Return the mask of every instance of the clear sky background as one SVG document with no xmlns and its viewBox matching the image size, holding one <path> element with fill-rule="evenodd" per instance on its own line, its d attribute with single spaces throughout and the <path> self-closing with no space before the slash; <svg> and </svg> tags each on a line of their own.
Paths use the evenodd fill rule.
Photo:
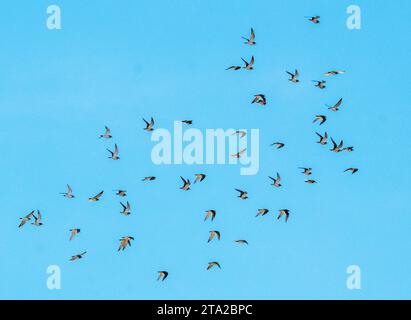
<svg viewBox="0 0 411 320">
<path fill-rule="evenodd" d="M 278 1 L 130 1 L 28 1 L 2 1 L 0 13 L 1 29 L 0 71 L 1 149 L 0 298 L 83 299 L 256 299 L 311 298 L 340 299 L 411 298 L 410 175 L 410 32 L 410 1 Z M 172 129 L 174 120 L 193 119 L 195 128 L 260 128 L 260 172 L 253 176 L 240 176 L 238 166 L 157 166 L 152 163 L 150 134 L 143 131 L 142 117 L 155 117 L 157 127 Z M 355 147 L 355 153 L 334 154 L 316 143 L 318 129 Z M 51 31 L 46 28 L 46 7 L 51 4 L 61 5 L 63 30 Z M 352 31 L 346 28 L 346 8 L 353 3 L 362 8 L 362 30 Z M 346 267 L 353 264 L 362 267 L 362 290 L 346 289 Z M 19 219 L 33 209 L 41 209 L 45 226 L 17 228 Z M 59 265 L 62 272 L 62 289 L 51 291 L 46 286 L 48 265 Z M 189 192 L 180 191 L 180 175 L 191 178 L 200 171 L 208 177 Z M 327 89 L 319 90 L 310 82 L 332 69 L 348 70 L 345 75 L 328 78 Z M 132 207 L 132 216 L 121 216 L 120 200 L 111 190 L 125 188 Z M 254 72 L 223 70 L 255 55 Z M 313 167 L 317 185 L 305 185 L 299 166 Z M 128 235 L 134 236 L 133 246 L 118 254 L 118 238 Z M 250 27 L 255 28 L 257 46 L 244 46 L 241 36 L 248 36 Z M 121 161 L 108 160 L 106 148 L 112 148 L 115 142 L 119 144 Z M 249 104 L 254 94 L 265 93 L 269 103 L 264 107 Z M 285 71 L 299 68 L 301 84 L 291 84 Z M 267 175 L 282 174 L 283 188 L 274 190 Z M 292 211 L 288 223 L 276 220 L 277 210 L 285 207 Z M 343 108 L 335 114 L 328 111 L 324 104 L 332 104 L 344 96 Z M 207 243 L 209 230 L 220 230 L 222 241 Z M 330 116 L 321 128 L 311 122 L 317 113 Z M 69 182 L 77 198 L 69 200 L 60 196 Z M 251 197 L 246 202 L 238 199 L 234 188 L 246 189 Z M 108 142 L 99 139 L 107 124 L 115 138 Z M 102 190 L 106 192 L 99 203 L 88 203 L 87 198 Z M 218 210 L 215 222 L 203 221 L 207 209 Z M 87 249 L 88 253 L 83 260 L 69 263 L 68 258 Z M 258 208 L 267 207 L 272 212 L 263 218 L 254 218 Z M 69 243 L 69 230 L 75 226 L 82 230 L 76 239 Z M 169 278 L 162 282 L 155 281 L 159 270 L 169 270 Z M 271 149 L 268 144 L 278 140 L 287 143 L 283 150 Z M 206 271 L 208 261 L 218 260 L 223 268 Z M 316 26 L 303 17 L 319 14 L 322 22 Z M 353 165 L 361 170 L 353 176 L 342 171 Z M 159 177 L 155 182 L 143 183 L 140 178 L 150 175 Z M 249 240 L 249 247 L 232 242 L 242 238 Z"/>
</svg>

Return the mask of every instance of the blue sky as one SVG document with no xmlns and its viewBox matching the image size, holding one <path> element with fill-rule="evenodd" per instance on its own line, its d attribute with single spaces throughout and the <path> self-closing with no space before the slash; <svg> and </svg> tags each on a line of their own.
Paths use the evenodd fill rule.
<svg viewBox="0 0 411 320">
<path fill-rule="evenodd" d="M 2 1 L 0 34 L 3 44 L 0 51 L 1 167 L 0 282 L 0 298 L 41 299 L 340 299 L 411 298 L 411 284 L 409 179 L 410 135 L 409 44 L 407 38 L 411 25 L 408 14 L 411 4 L 407 1 L 252 1 L 148 1 L 27 1 Z M 157 127 L 172 129 L 174 120 L 193 119 L 195 128 L 260 128 L 260 172 L 253 176 L 240 176 L 237 166 L 153 165 L 150 156 L 153 145 L 141 119 L 155 117 Z M 355 152 L 336 155 L 315 143 L 317 130 L 325 131 L 355 147 Z M 51 4 L 61 5 L 63 30 L 46 29 L 46 7 Z M 346 29 L 346 8 L 353 3 L 362 8 L 362 29 L 354 31 Z M 30 225 L 18 230 L 19 218 L 33 209 L 41 209 L 45 224 L 39 230 Z M 346 267 L 353 264 L 361 266 L 362 290 L 346 289 Z M 62 289 L 50 291 L 46 286 L 48 265 L 59 265 L 62 273 Z M 207 174 L 206 180 L 188 192 L 180 190 L 180 175 L 192 178 L 198 171 Z M 223 69 L 253 55 L 256 60 L 254 72 L 230 72 Z M 311 80 L 323 78 L 322 73 L 334 69 L 347 70 L 347 74 L 328 79 L 326 90 L 315 89 Z M 133 213 L 127 217 L 121 215 L 120 199 L 110 190 L 126 188 Z M 317 185 L 305 185 L 299 166 L 313 167 Z M 135 236 L 133 247 L 117 253 L 118 239 L 126 235 Z M 265 93 L 269 102 L 266 107 L 251 105 L 250 101 L 255 93 Z M 285 72 L 296 68 L 301 72 L 301 83 L 294 85 L 288 81 Z M 106 148 L 112 148 L 115 141 L 119 145 L 121 161 L 108 160 Z M 282 174 L 284 188 L 272 189 L 267 175 Z M 245 46 L 241 37 L 249 34 L 250 27 L 255 28 L 257 46 Z M 292 211 L 288 223 L 276 220 L 276 210 L 286 207 Z M 342 97 L 345 103 L 339 112 L 331 114 L 325 107 Z M 76 199 L 68 200 L 59 195 L 68 183 L 73 187 Z M 213 229 L 221 231 L 222 241 L 207 243 L 208 232 Z M 105 124 L 112 129 L 113 141 L 98 140 Z M 320 128 L 311 121 L 316 114 L 328 114 L 328 121 Z M 218 210 L 215 222 L 202 222 L 207 209 Z M 247 190 L 251 197 L 246 201 L 238 200 L 234 187 Z M 106 192 L 99 203 L 89 203 L 86 199 L 102 190 Z M 69 242 L 69 228 L 78 227 L 83 231 L 74 241 Z M 169 278 L 163 282 L 156 282 L 157 270 L 169 270 Z M 272 212 L 261 219 L 253 217 L 261 206 L 269 208 Z M 89 251 L 83 260 L 71 263 L 68 258 L 84 250 Z M 323 17 L 319 25 L 312 24 L 303 17 L 317 14 Z M 223 269 L 206 271 L 207 262 L 218 260 Z M 268 144 L 278 140 L 286 142 L 284 150 L 273 150 Z M 351 165 L 361 169 L 356 175 L 344 174 L 343 170 Z M 151 183 L 141 183 L 141 177 L 154 174 L 159 179 Z M 248 239 L 249 247 L 235 245 L 233 239 Z"/>
</svg>

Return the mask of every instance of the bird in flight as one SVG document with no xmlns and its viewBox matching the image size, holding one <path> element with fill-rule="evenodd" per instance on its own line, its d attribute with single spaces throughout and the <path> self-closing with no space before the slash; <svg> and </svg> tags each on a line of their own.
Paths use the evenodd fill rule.
<svg viewBox="0 0 411 320">
<path fill-rule="evenodd" d="M 279 142 L 275 142 L 270 145 L 273 146 L 274 146 L 278 149 L 280 149 L 284 147 L 286 145 L 283 143 Z"/>
<path fill-rule="evenodd" d="M 100 135 L 100 138 L 103 138 L 108 139 L 112 138 L 112 137 L 110 129 L 106 126 L 105 127 L 105 133 L 102 135 Z"/>
<path fill-rule="evenodd" d="M 85 251 L 81 253 L 73 256 L 70 258 L 70 261 L 75 261 L 79 259 L 82 259 L 83 257 L 87 252 Z"/>
<path fill-rule="evenodd" d="M 304 181 L 309 184 L 313 184 L 317 183 L 316 180 L 308 179 Z"/>
<path fill-rule="evenodd" d="M 112 151 L 108 149 L 107 150 L 109 153 L 110 151 L 111 156 L 108 158 L 114 160 L 118 160 L 120 159 L 118 155 L 119 152 L 117 144 L 115 144 L 114 151 Z"/>
<path fill-rule="evenodd" d="M 241 194 L 238 195 L 238 197 L 243 200 L 249 199 L 248 198 L 248 192 L 237 189 L 234 189 Z"/>
<path fill-rule="evenodd" d="M 143 129 L 148 132 L 150 132 L 154 130 L 154 121 L 153 117 L 151 117 L 150 122 L 151 123 L 147 122 L 143 117 L 143 121 L 146 123 L 146 127 L 144 128 Z"/>
<path fill-rule="evenodd" d="M 95 202 L 99 201 L 99 198 L 103 195 L 104 191 L 99 192 L 97 195 L 93 196 L 95 197 L 90 197 L 88 200 L 91 202 Z"/>
<path fill-rule="evenodd" d="M 37 226 L 41 226 L 44 224 L 41 221 L 42 217 L 40 212 L 41 211 L 37 210 L 37 215 L 36 217 L 33 212 L 33 215 L 33 216 L 35 220 L 32 224 L 32 225 Z"/>
<path fill-rule="evenodd" d="M 318 87 L 320 89 L 325 89 L 326 87 L 326 81 L 324 80 L 319 80 L 321 81 L 315 80 L 311 80 L 316 83 L 315 86 L 316 87 Z"/>
<path fill-rule="evenodd" d="M 252 56 L 250 62 L 248 62 L 242 58 L 241 58 L 242 60 L 245 64 L 246 65 L 242 68 L 245 69 L 249 71 L 253 70 L 254 68 L 253 69 L 254 60 L 254 56 Z"/>
<path fill-rule="evenodd" d="M 254 45 L 257 43 L 253 40 L 255 40 L 255 34 L 253 28 L 251 28 L 250 38 L 249 39 L 245 37 L 241 37 L 245 40 L 246 40 L 245 44 L 250 45 Z"/>
<path fill-rule="evenodd" d="M 303 171 L 302 173 L 308 176 L 312 174 L 312 168 L 308 168 L 300 167 L 298 168 L 303 170 Z"/>
<path fill-rule="evenodd" d="M 242 138 L 246 136 L 246 131 L 238 130 L 233 133 L 231 134 L 234 135 L 239 135 L 240 138 Z"/>
<path fill-rule="evenodd" d="M 152 181 L 156 179 L 156 177 L 154 176 L 149 176 L 145 177 L 141 180 L 144 181 Z"/>
<path fill-rule="evenodd" d="M 289 210 L 287 209 L 282 209 L 278 211 L 280 212 L 278 217 L 276 218 L 279 219 L 283 216 L 285 215 L 285 222 L 287 222 L 289 217 Z"/>
<path fill-rule="evenodd" d="M 254 95 L 254 98 L 251 103 L 253 104 L 256 103 L 264 106 L 267 103 L 266 98 L 264 94 L 256 94 L 258 95 Z"/>
<path fill-rule="evenodd" d="M 262 216 L 266 215 L 269 211 L 269 209 L 262 208 L 264 209 L 258 209 L 258 211 L 255 217 L 257 217 L 261 215 Z"/>
<path fill-rule="evenodd" d="M 319 24 L 320 22 L 320 16 L 316 15 L 318 16 L 312 16 L 310 17 L 306 16 L 306 18 L 310 18 L 309 19 L 307 19 L 315 24 Z"/>
<path fill-rule="evenodd" d="M 342 97 L 334 106 L 329 106 L 328 109 L 332 111 L 338 111 L 340 106 L 341 106 L 343 99 Z"/>
<path fill-rule="evenodd" d="M 76 197 L 73 194 L 72 188 L 67 184 L 67 192 L 61 193 L 59 194 L 61 194 L 65 197 L 70 199 Z"/>
<path fill-rule="evenodd" d="M 131 246 L 131 241 L 135 239 L 131 236 L 125 236 L 120 239 L 120 244 L 118 250 L 118 251 L 123 250 L 127 247 L 127 245 Z"/>
<path fill-rule="evenodd" d="M 340 143 L 339 144 L 338 146 L 335 141 L 334 141 L 332 137 L 331 136 L 331 140 L 333 144 L 333 148 L 331 149 L 330 150 L 330 151 L 335 152 L 337 153 L 342 151 L 343 144 L 343 140 L 342 139 Z"/>
<path fill-rule="evenodd" d="M 247 240 L 239 239 L 241 240 L 235 240 L 235 242 L 240 244 L 244 244 L 248 245 L 248 244 Z"/>
<path fill-rule="evenodd" d="M 117 190 L 112 190 L 115 191 L 117 196 L 121 197 L 125 197 L 128 195 L 126 194 L 127 192 L 128 191 L 119 189 Z"/>
<path fill-rule="evenodd" d="M 352 152 L 354 151 L 354 147 L 350 146 L 351 147 L 345 147 L 344 146 L 343 151 Z"/>
<path fill-rule="evenodd" d="M 211 262 L 209 262 L 208 265 L 207 270 L 209 270 L 215 266 L 219 266 L 217 267 L 221 269 L 221 267 L 219 263 L 215 261 Z"/>
<path fill-rule="evenodd" d="M 181 120 L 181 123 L 189 125 L 192 125 L 193 121 L 191 120 Z"/>
<path fill-rule="evenodd" d="M 343 74 L 346 72 L 343 70 L 337 70 L 335 71 L 330 71 L 325 73 L 324 75 L 327 76 L 338 75 Z"/>
<path fill-rule="evenodd" d="M 351 172 L 353 174 L 357 172 L 358 170 L 358 168 L 354 168 L 353 167 L 349 168 L 343 171 L 346 172 Z"/>
<path fill-rule="evenodd" d="M 234 154 L 231 154 L 232 157 L 236 158 L 240 158 L 242 155 L 246 150 L 246 148 L 245 148 L 240 151 Z"/>
<path fill-rule="evenodd" d="M 316 133 L 319 137 L 320 139 L 317 143 L 321 144 L 322 145 L 326 145 L 327 143 L 328 135 L 326 131 L 324 134 L 324 136 L 323 136 L 320 134 L 316 132 Z"/>
<path fill-rule="evenodd" d="M 218 240 L 220 240 L 220 232 L 215 230 L 211 230 L 213 231 L 210 231 L 210 233 L 209 237 L 208 242 L 212 241 L 214 237 L 217 237 Z"/>
<path fill-rule="evenodd" d="M 125 206 L 121 201 L 120 203 L 123 208 L 124 209 L 120 212 L 125 215 L 126 215 L 126 216 L 131 214 L 130 209 L 131 211 L 131 207 L 128 201 L 127 202 Z"/>
<path fill-rule="evenodd" d="M 285 72 L 289 75 L 290 75 L 291 78 L 288 80 L 294 83 L 298 83 L 300 80 L 298 79 L 299 75 L 299 73 L 297 69 L 296 69 L 294 74 L 288 71 Z"/>
<path fill-rule="evenodd" d="M 199 174 L 195 174 L 195 179 L 194 183 L 201 182 L 205 179 L 206 175 L 205 174 L 201 174 L 201 173 Z"/>
<path fill-rule="evenodd" d="M 314 121 L 313 119 L 313 123 L 318 122 L 316 121 L 320 121 L 319 125 L 320 124 L 321 125 L 325 122 L 326 122 L 327 119 L 325 115 L 316 115 Z"/>
<path fill-rule="evenodd" d="M 185 191 L 186 191 L 190 190 L 190 186 L 191 184 L 189 179 L 185 180 L 184 178 L 180 176 L 180 177 L 183 182 L 183 186 L 179 188 L 181 189 Z"/>
<path fill-rule="evenodd" d="M 159 280 L 163 281 L 167 278 L 169 273 L 166 271 L 158 271 L 158 276 L 157 281 Z"/>
<path fill-rule="evenodd" d="M 79 228 L 76 228 L 68 230 L 70 231 L 70 236 L 69 241 L 73 240 L 75 236 L 79 233 L 80 233 L 80 229 Z"/>
<path fill-rule="evenodd" d="M 216 211 L 214 210 L 208 210 L 207 212 L 206 210 L 206 215 L 204 221 L 205 221 L 209 218 L 211 217 L 211 221 L 213 221 L 216 215 Z"/>
<path fill-rule="evenodd" d="M 33 217 L 35 211 L 34 210 L 32 211 L 27 215 L 22 218 L 20 218 L 21 221 L 18 227 L 20 228 L 24 226 L 30 219 L 31 221 L 31 217 Z"/>
<path fill-rule="evenodd" d="M 276 178 L 274 178 L 270 176 L 268 177 L 274 182 L 271 185 L 275 187 L 277 187 L 277 188 L 282 186 L 280 182 L 281 181 L 281 177 L 280 176 L 278 172 Z"/>
<path fill-rule="evenodd" d="M 242 68 L 240 67 L 242 66 L 238 66 L 235 65 L 231 66 L 225 69 L 228 70 L 232 70 L 236 71 Z"/>
</svg>

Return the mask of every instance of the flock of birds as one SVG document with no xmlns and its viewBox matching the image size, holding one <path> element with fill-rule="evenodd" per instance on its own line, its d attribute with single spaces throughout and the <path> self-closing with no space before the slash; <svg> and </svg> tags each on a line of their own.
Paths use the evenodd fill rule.
<svg viewBox="0 0 411 320">
<path fill-rule="evenodd" d="M 36 227 L 43 226 L 41 212 L 33 210 L 28 214 L 20 219 L 20 223 L 18 227 L 22 227 L 33 218 L 35 220 L 30 224 Z M 354 151 L 353 146 L 345 147 L 342 140 L 338 143 L 330 136 L 332 144 L 331 152 L 337 153 Z M 249 62 L 241 58 L 244 63 L 243 67 L 236 65 L 230 66 L 225 70 L 232 70 L 236 71 L 242 69 L 249 71 L 254 69 L 254 56 L 252 56 Z M 133 236 L 128 235 L 119 239 L 119 244 L 118 251 L 124 251 L 134 240 Z M 264 94 L 256 94 L 251 102 L 264 106 L 268 103 Z M 120 159 L 118 147 L 116 143 L 113 150 L 106 149 L 110 154 L 109 159 L 116 161 Z M 298 69 L 293 72 L 285 71 L 290 76 L 289 81 L 295 84 L 300 83 Z M 256 46 L 254 29 L 251 28 L 250 38 L 243 37 L 247 46 Z M 131 204 L 127 201 L 126 203 L 120 202 L 122 209 L 121 214 L 127 216 L 131 214 Z M 281 181 L 281 177 L 278 172 L 275 178 L 270 176 L 269 178 L 272 182 L 272 187 L 279 188 L 282 186 Z M 208 243 L 216 239 L 220 240 L 221 235 L 219 230 L 211 230 L 209 233 Z M 319 139 L 317 143 L 324 146 L 328 144 L 328 133 L 321 134 L 316 132 Z M 289 220 L 290 213 L 290 209 L 280 209 L 277 219 L 285 218 L 285 222 Z M 146 127 L 142 129 L 151 133 L 154 129 L 154 120 L 151 116 L 150 122 L 143 118 Z M 188 191 L 191 187 L 190 179 L 180 177 L 182 181 L 181 190 Z M 71 187 L 67 184 L 67 191 L 61 193 L 66 199 L 74 199 L 75 196 Z M 318 122 L 320 126 L 327 121 L 327 115 L 316 115 L 312 123 Z M 326 88 L 326 80 L 312 80 L 317 88 L 322 90 Z M 342 105 L 343 99 L 341 98 L 335 105 L 327 107 L 331 112 L 337 112 Z M 207 210 L 204 221 L 210 219 L 212 222 L 216 216 L 216 210 Z M 69 229 L 70 234 L 69 241 L 71 241 L 80 233 L 81 229 L 77 228 Z M 308 177 L 312 175 L 313 171 L 312 167 L 299 167 L 304 175 Z M 99 136 L 103 139 L 113 139 L 109 127 L 105 126 L 105 133 Z M 238 189 L 234 189 L 239 193 L 238 196 L 242 201 L 248 199 L 248 192 Z M 195 177 L 194 183 L 201 183 L 207 176 L 203 173 L 197 173 Z M 89 198 L 89 202 L 98 202 L 105 191 L 100 191 L 99 193 Z M 344 74 L 344 70 L 334 70 L 325 73 L 324 76 L 332 76 Z M 69 260 L 74 261 L 82 259 L 87 252 L 85 251 L 72 256 Z M 221 264 L 217 261 L 208 262 L 207 270 L 217 267 L 221 269 Z M 165 280 L 168 276 L 168 271 L 158 271 L 158 275 L 157 280 Z M 118 197 L 123 198 L 127 196 L 127 190 L 113 190 Z M 256 217 L 263 216 L 269 213 L 269 209 L 263 208 L 258 210 Z M 320 16 L 315 16 L 311 17 L 307 17 L 309 21 L 315 24 L 320 24 Z M 246 152 L 246 148 L 232 155 L 232 157 L 239 158 Z M 280 149 L 286 145 L 281 142 L 275 142 L 270 145 Z M 233 133 L 241 138 L 246 136 L 246 131 L 237 131 Z M 356 173 L 359 168 L 351 167 L 344 170 L 344 172 Z M 154 176 L 146 176 L 141 181 L 152 181 L 157 178 Z M 248 241 L 244 239 L 237 239 L 235 243 L 248 245 Z M 181 124 L 192 125 L 193 120 L 181 120 Z M 307 178 L 306 183 L 311 184 L 317 183 L 316 180 Z"/>
</svg>

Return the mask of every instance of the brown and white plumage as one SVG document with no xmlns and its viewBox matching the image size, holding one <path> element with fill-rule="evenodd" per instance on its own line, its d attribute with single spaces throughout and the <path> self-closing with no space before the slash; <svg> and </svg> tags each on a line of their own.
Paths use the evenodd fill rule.
<svg viewBox="0 0 411 320">
<path fill-rule="evenodd" d="M 27 222 L 31 220 L 31 218 L 32 216 L 33 218 L 35 210 L 34 212 L 34 210 L 32 211 L 28 214 L 25 216 L 19 219 L 21 220 L 19 225 L 18 227 L 20 228 L 24 226 Z"/>
<path fill-rule="evenodd" d="M 334 71 L 330 71 L 325 73 L 324 75 L 327 76 L 338 75 L 343 74 L 347 71 L 341 70 L 336 70 Z"/>
<path fill-rule="evenodd" d="M 125 197 L 127 196 L 127 192 L 128 191 L 119 189 L 117 190 L 113 190 L 115 191 L 117 196 L 121 197 Z"/>
<path fill-rule="evenodd" d="M 106 126 L 105 127 L 105 133 L 102 135 L 100 135 L 100 138 L 103 138 L 108 139 L 112 138 L 112 137 L 110 129 Z"/>
<path fill-rule="evenodd" d="M 238 195 L 238 197 L 243 200 L 249 199 L 248 198 L 248 192 L 237 189 L 234 189 L 241 194 Z"/>
<path fill-rule="evenodd" d="M 246 40 L 245 44 L 250 45 L 254 45 L 256 44 L 255 39 L 255 33 L 253 29 L 254 28 L 251 28 L 250 37 L 251 38 L 241 37 L 245 40 Z"/>
<path fill-rule="evenodd" d="M 252 56 L 250 62 L 248 62 L 242 58 L 241 58 L 245 65 L 245 66 L 242 68 L 247 70 L 250 71 L 254 69 L 253 64 L 254 66 L 254 56 Z"/>
<path fill-rule="evenodd" d="M 308 168 L 300 167 L 298 168 L 303 170 L 303 171 L 302 173 L 308 176 L 312 174 L 312 168 Z"/>
<path fill-rule="evenodd" d="M 268 177 L 274 182 L 271 185 L 275 187 L 277 187 L 277 188 L 282 186 L 280 182 L 281 182 L 281 178 L 279 174 L 280 173 L 277 173 L 276 178 L 274 178 L 270 176 Z"/>
<path fill-rule="evenodd" d="M 316 83 L 315 86 L 316 87 L 318 87 L 320 89 L 325 89 L 326 87 L 326 81 L 324 80 L 311 80 Z"/>
<path fill-rule="evenodd" d="M 121 212 L 123 215 L 127 215 L 126 216 L 131 214 L 130 209 L 131 211 L 131 207 L 128 201 L 127 200 L 126 205 L 124 205 L 121 201 L 120 203 L 123 209 Z"/>
<path fill-rule="evenodd" d="M 238 130 L 233 133 L 231 134 L 233 135 L 237 135 L 241 138 L 245 137 L 246 135 L 246 131 Z"/>
<path fill-rule="evenodd" d="M 317 16 L 305 17 L 310 19 L 308 19 L 308 20 L 315 24 L 319 24 L 320 22 L 320 16 L 316 15 Z"/>
<path fill-rule="evenodd" d="M 232 70 L 236 71 L 241 69 L 241 66 L 240 66 L 235 65 L 231 66 L 225 69 L 228 70 Z"/>
<path fill-rule="evenodd" d="M 99 192 L 97 195 L 96 195 L 92 197 L 91 196 L 88 200 L 91 202 L 95 202 L 99 201 L 100 197 L 103 195 L 104 191 Z"/>
<path fill-rule="evenodd" d="M 118 147 L 117 144 L 115 144 L 114 149 L 114 151 L 112 151 L 108 149 L 106 150 L 110 152 L 111 156 L 109 158 L 113 160 L 118 160 L 120 159 L 118 155 L 119 153 Z"/>
<path fill-rule="evenodd" d="M 235 242 L 240 244 L 244 244 L 248 245 L 248 241 L 243 239 L 239 239 L 241 240 L 235 240 Z"/>
<path fill-rule="evenodd" d="M 156 179 L 156 177 L 154 176 L 149 176 L 145 177 L 141 180 L 144 181 L 152 181 Z"/>
<path fill-rule="evenodd" d="M 343 99 L 342 97 L 335 105 L 328 107 L 328 109 L 335 112 L 338 111 L 342 103 Z"/>
<path fill-rule="evenodd" d="M 191 184 L 189 179 L 187 179 L 187 180 L 180 176 L 180 177 L 183 182 L 183 186 L 179 188 L 181 189 L 185 191 L 186 191 L 190 190 L 190 186 Z"/>
<path fill-rule="evenodd" d="M 63 192 L 59 194 L 61 194 L 65 197 L 70 199 L 76 197 L 73 195 L 73 191 L 71 187 L 67 184 L 67 192 Z"/>
<path fill-rule="evenodd" d="M 158 271 L 158 276 L 157 281 L 160 280 L 164 281 L 168 276 L 169 273 L 166 271 Z"/>
<path fill-rule="evenodd" d="M 308 179 L 304 181 L 309 184 L 313 184 L 317 183 L 317 181 L 312 179 Z"/>
<path fill-rule="evenodd" d="M 338 145 L 337 144 L 333 139 L 331 136 L 331 140 L 333 144 L 332 150 L 331 148 L 330 151 L 337 153 L 341 152 L 343 147 L 343 141 L 342 139 Z"/>
<path fill-rule="evenodd" d="M 274 146 L 278 149 L 280 149 L 284 147 L 286 145 L 283 143 L 279 142 L 275 142 L 270 145 L 273 146 Z"/>
<path fill-rule="evenodd" d="M 266 98 L 264 94 L 256 94 L 258 95 L 254 95 L 254 98 L 251 103 L 253 104 L 255 103 L 265 106 L 267 102 Z"/>
<path fill-rule="evenodd" d="M 206 175 L 201 173 L 199 174 L 195 174 L 195 179 L 194 183 L 201 182 L 206 178 Z"/>
<path fill-rule="evenodd" d="M 327 143 L 328 135 L 326 131 L 324 134 L 324 136 L 323 136 L 320 134 L 316 132 L 316 133 L 319 137 L 320 139 L 317 143 L 321 144 L 322 145 L 326 145 Z"/>
<path fill-rule="evenodd" d="M 85 251 L 81 253 L 73 256 L 70 258 L 70 261 L 75 261 L 83 258 L 83 257 L 87 252 Z"/>
<path fill-rule="evenodd" d="M 37 210 L 37 215 L 36 217 L 33 212 L 33 215 L 33 216 L 35 220 L 32 224 L 32 225 L 37 226 L 41 226 L 44 224 L 41 222 L 42 216 L 39 210 Z"/>
<path fill-rule="evenodd" d="M 289 75 L 290 75 L 291 78 L 288 80 L 294 83 L 298 83 L 300 80 L 298 79 L 299 75 L 299 73 L 297 69 L 296 68 L 295 73 L 292 73 L 288 71 L 285 72 Z"/>
<path fill-rule="evenodd" d="M 144 128 L 142 128 L 146 131 L 150 132 L 154 130 L 154 121 L 153 117 L 151 117 L 150 122 L 150 123 L 143 118 L 144 123 L 145 121 L 146 127 Z"/>
<path fill-rule="evenodd" d="M 239 158 L 243 155 L 246 150 L 246 148 L 245 148 L 240 151 L 234 154 L 231 154 L 231 157 L 238 158 Z"/>
<path fill-rule="evenodd" d="M 343 171 L 345 172 L 351 172 L 353 175 L 355 173 L 360 169 L 352 167 L 351 168 L 347 168 L 347 169 Z"/>
<path fill-rule="evenodd" d="M 317 122 L 317 121 L 321 122 L 319 124 L 321 125 L 326 122 L 327 118 L 325 115 L 316 115 L 314 121 L 313 119 L 313 123 Z"/>
<path fill-rule="evenodd" d="M 268 209 L 262 208 L 264 209 L 258 209 L 258 211 L 255 217 L 262 216 L 267 215 L 265 214 L 269 213 L 269 209 Z"/>
</svg>

